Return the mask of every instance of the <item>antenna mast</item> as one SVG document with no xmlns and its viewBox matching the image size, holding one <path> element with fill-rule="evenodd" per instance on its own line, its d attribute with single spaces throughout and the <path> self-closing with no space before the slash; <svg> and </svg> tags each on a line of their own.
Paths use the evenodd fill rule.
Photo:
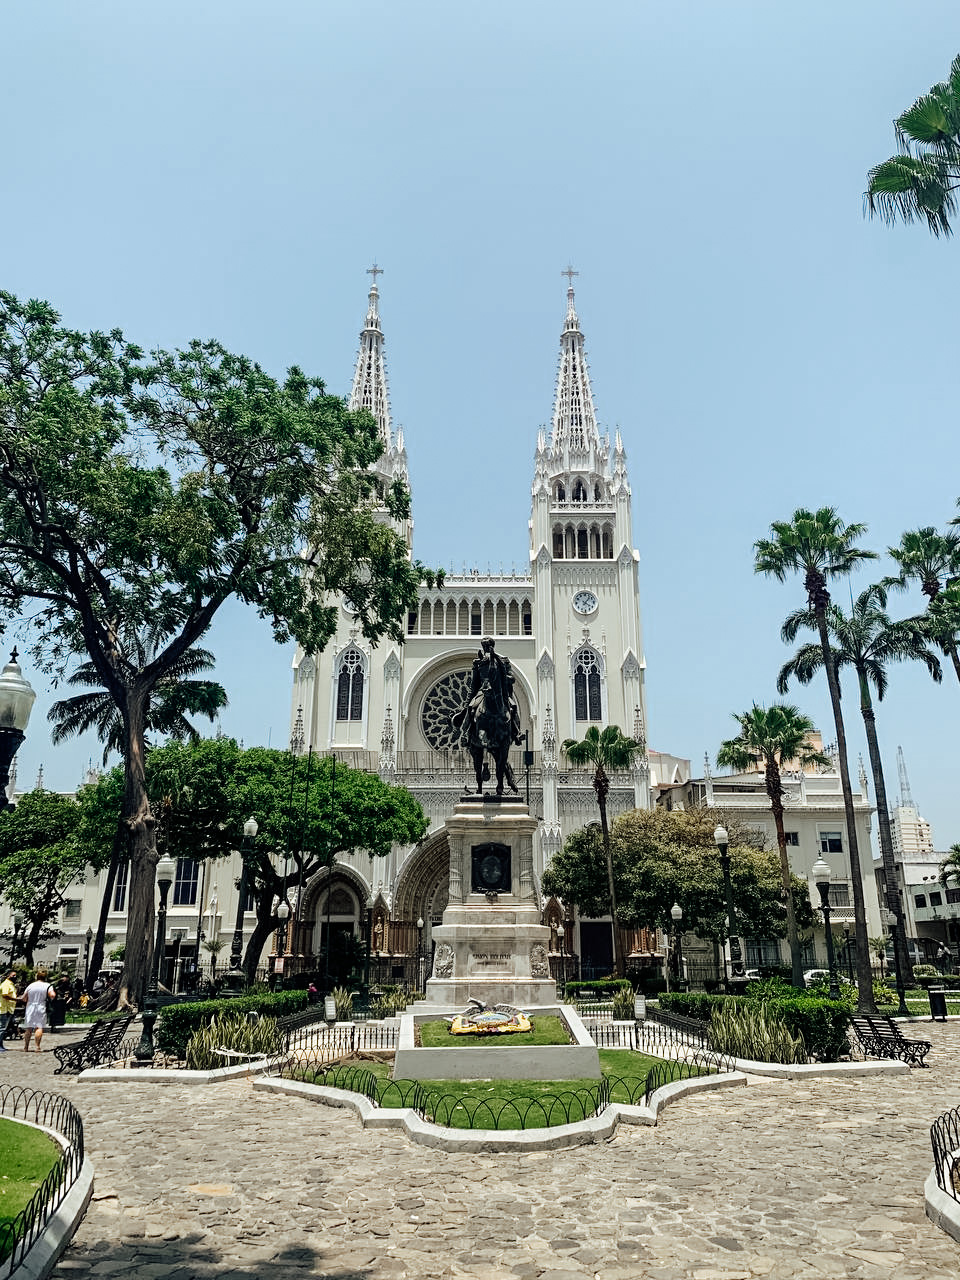
<svg viewBox="0 0 960 1280">
<path fill-rule="evenodd" d="M 913 808 L 914 804 L 909 783 L 902 746 L 897 747 L 897 761 L 900 795 L 900 804 L 907 808 Z"/>
</svg>

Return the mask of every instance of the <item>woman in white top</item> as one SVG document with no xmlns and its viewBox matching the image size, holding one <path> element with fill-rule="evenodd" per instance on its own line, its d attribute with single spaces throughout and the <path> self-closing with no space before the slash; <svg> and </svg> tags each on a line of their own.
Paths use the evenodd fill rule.
<svg viewBox="0 0 960 1280">
<path fill-rule="evenodd" d="M 24 1051 L 29 1051 L 30 1037 L 34 1035 L 37 1053 L 41 1051 L 41 1041 L 43 1032 L 48 1026 L 46 1002 L 48 998 L 53 999 L 56 993 L 47 980 L 47 972 L 43 969 L 38 969 L 35 980 L 26 987 L 22 998 L 26 999 L 26 1008 L 23 1021 L 24 1039 Z"/>
</svg>

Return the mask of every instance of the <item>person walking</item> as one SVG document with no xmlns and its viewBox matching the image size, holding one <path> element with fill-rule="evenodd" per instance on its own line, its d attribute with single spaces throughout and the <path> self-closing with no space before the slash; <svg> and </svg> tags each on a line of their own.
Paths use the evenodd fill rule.
<svg viewBox="0 0 960 1280">
<path fill-rule="evenodd" d="M 11 969 L 6 972 L 0 985 L 0 1051 L 5 1052 L 4 1039 L 16 1008 L 17 994 L 15 983 L 16 971 Z"/>
<path fill-rule="evenodd" d="M 71 992 L 70 979 L 64 974 L 57 982 L 55 986 L 55 996 L 48 1011 L 51 1033 L 55 1032 L 65 1024 L 67 1012 L 73 1002 Z"/>
<path fill-rule="evenodd" d="M 47 970 L 38 969 L 35 980 L 26 987 L 22 997 L 27 1002 L 23 1021 L 24 1041 L 24 1051 L 28 1053 L 31 1034 L 34 1036 L 37 1053 L 41 1051 L 41 1042 L 43 1031 L 48 1027 L 47 1010 L 47 1001 L 54 999 L 56 992 L 47 979 Z"/>
</svg>

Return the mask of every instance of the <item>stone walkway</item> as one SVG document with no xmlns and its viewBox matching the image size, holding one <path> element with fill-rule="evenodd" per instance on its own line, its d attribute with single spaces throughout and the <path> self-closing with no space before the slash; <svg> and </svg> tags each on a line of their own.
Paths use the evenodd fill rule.
<svg viewBox="0 0 960 1280">
<path fill-rule="evenodd" d="M 254 1093 L 249 1081 L 198 1088 L 112 1084 L 97 1087 L 53 1074 L 53 1055 L 0 1054 L 0 1083 L 32 1084 L 70 1096 L 85 1118 L 88 1149 L 97 1169 L 94 1199 L 56 1277 L 135 1277 L 147 1280 L 277 1280 L 305 1275 L 354 1280 L 452 1277 L 563 1280 L 750 1280 L 754 1277 L 871 1277 L 899 1280 L 957 1280 L 960 1248 L 924 1217 L 922 1187 L 932 1163 L 927 1130 L 934 1115 L 960 1102 L 960 1024 L 922 1025 L 916 1031 L 934 1041 L 931 1069 L 889 1079 L 785 1083 L 755 1079 L 746 1088 L 692 1097 L 668 1109 L 655 1129 L 620 1128 L 609 1143 L 552 1154 L 469 1156 L 438 1152 L 364 1131 L 350 1114 L 279 1095 Z"/>
</svg>

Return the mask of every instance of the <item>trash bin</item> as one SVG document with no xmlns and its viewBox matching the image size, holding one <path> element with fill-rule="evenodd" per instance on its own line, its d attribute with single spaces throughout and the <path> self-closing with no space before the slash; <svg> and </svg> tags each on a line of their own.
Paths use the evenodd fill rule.
<svg viewBox="0 0 960 1280">
<path fill-rule="evenodd" d="M 947 1014 L 947 1008 L 944 987 L 929 987 L 928 993 L 930 1008 L 931 1020 L 938 1020 L 945 1021 Z"/>
</svg>

